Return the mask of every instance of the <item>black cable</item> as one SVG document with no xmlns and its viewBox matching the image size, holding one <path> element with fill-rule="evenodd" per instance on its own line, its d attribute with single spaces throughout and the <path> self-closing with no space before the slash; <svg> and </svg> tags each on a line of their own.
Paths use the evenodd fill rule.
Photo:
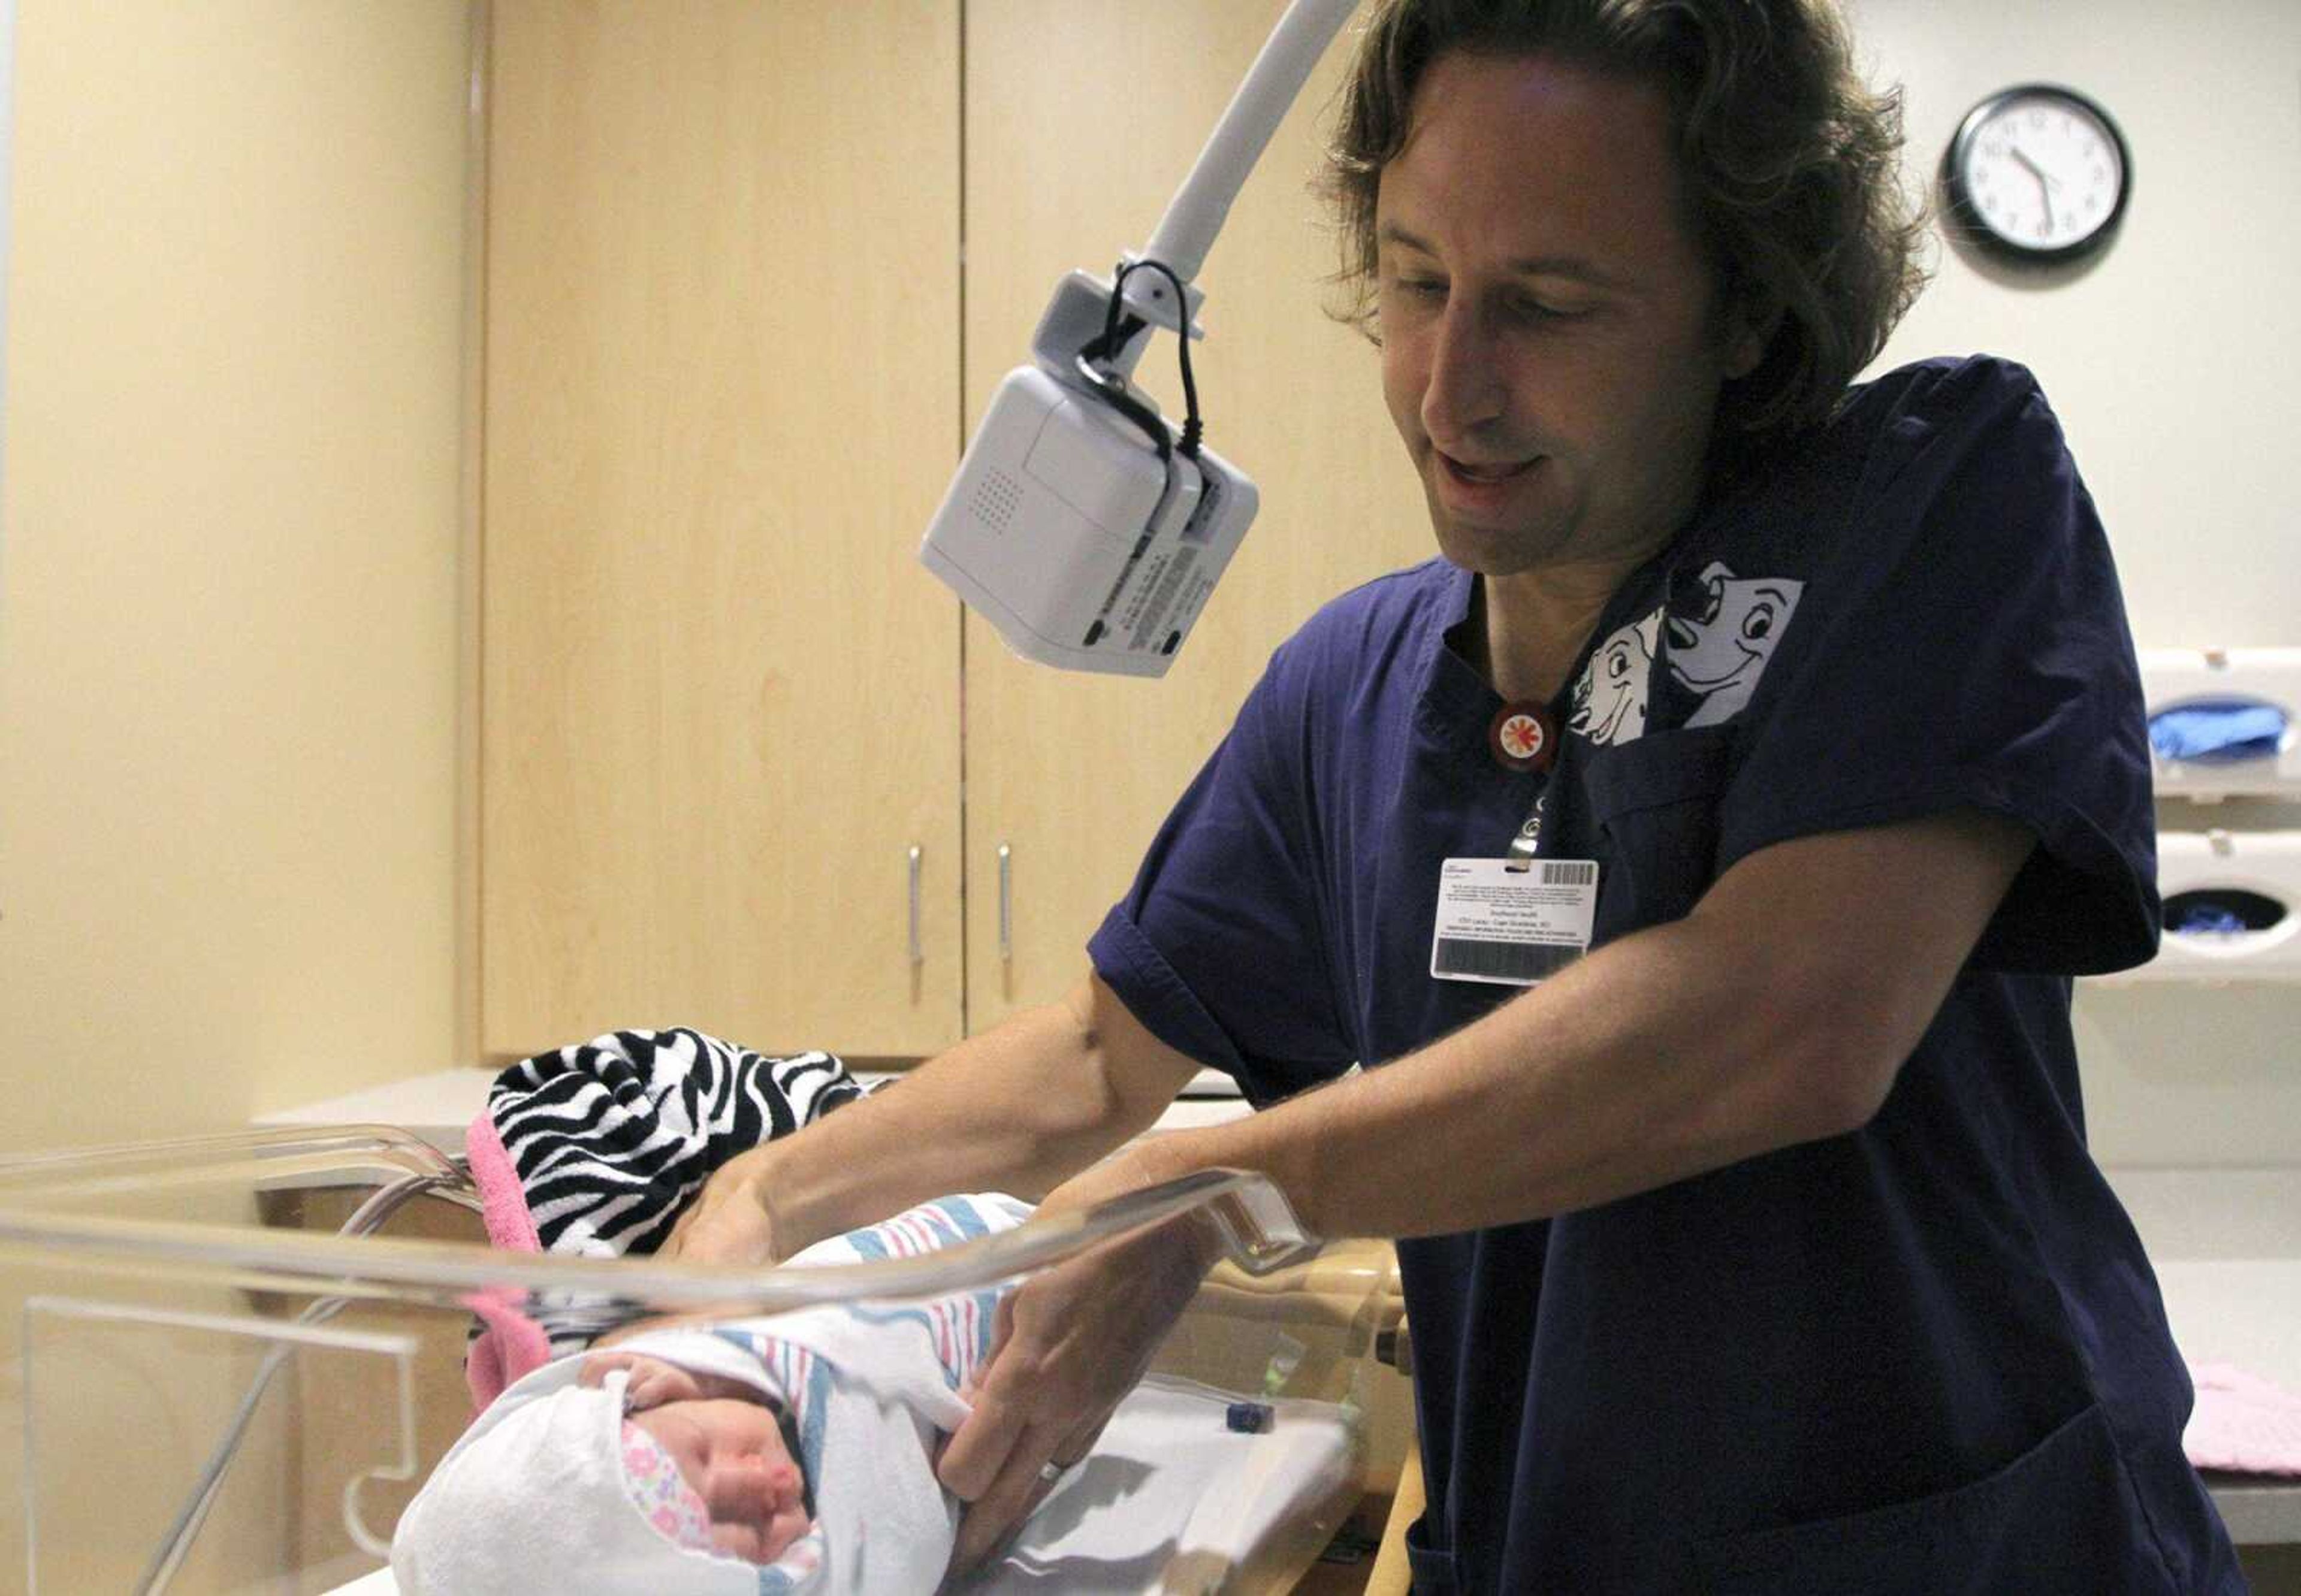
<svg viewBox="0 0 2301 1596">
<path fill-rule="evenodd" d="M 1181 447 L 1184 454 L 1195 456 L 1202 428 L 1189 352 L 1188 297 L 1177 274 L 1164 263 L 1144 258 L 1122 266 L 1116 272 L 1111 299 L 1107 308 L 1103 343 L 1112 355 L 1121 347 L 1117 333 L 1119 313 L 1125 280 L 1134 271 L 1148 267 L 1165 276 L 1176 292 L 1178 327 L 1178 355 L 1186 407 L 1186 420 Z"/>
<path fill-rule="evenodd" d="M 1125 391 L 1123 384 L 1093 368 L 1095 363 L 1112 359 L 1145 323 L 1130 313 L 1121 326 L 1124 287 L 1132 272 L 1148 267 L 1165 276 L 1176 294 L 1180 369 L 1187 414 L 1177 447 L 1187 456 L 1196 458 L 1204 430 L 1191 363 L 1188 298 L 1178 275 L 1166 263 L 1146 258 L 1122 265 L 1116 272 L 1102 335 L 1079 351 L 1080 371 L 1105 398 L 1150 434 L 1163 463 L 1169 455 L 1165 426 L 1151 410 Z"/>
<path fill-rule="evenodd" d="M 1144 432 L 1163 466 L 1170 465 L 1173 448 L 1165 424 L 1156 411 L 1134 396 L 1123 381 L 1103 372 L 1093 363 L 1097 357 L 1088 352 L 1099 345 L 1091 345 L 1077 356 L 1075 363 L 1082 380 L 1109 405 Z"/>
</svg>

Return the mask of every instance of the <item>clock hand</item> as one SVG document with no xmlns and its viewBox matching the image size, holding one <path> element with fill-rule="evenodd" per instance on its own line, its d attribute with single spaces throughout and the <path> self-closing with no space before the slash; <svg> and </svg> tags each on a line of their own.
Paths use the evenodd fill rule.
<svg viewBox="0 0 2301 1596">
<path fill-rule="evenodd" d="M 2052 210 L 2051 195 L 2055 185 L 2054 180 L 2020 148 L 2016 146 L 2012 149 L 2012 158 L 2026 169 L 2039 182 L 2045 227 L 2050 232 L 2055 225 Z"/>
<path fill-rule="evenodd" d="M 2014 159 L 2027 170 L 2049 191 L 2059 187 L 2058 180 L 2051 174 L 2037 165 L 2017 146 L 2011 151 Z"/>
</svg>

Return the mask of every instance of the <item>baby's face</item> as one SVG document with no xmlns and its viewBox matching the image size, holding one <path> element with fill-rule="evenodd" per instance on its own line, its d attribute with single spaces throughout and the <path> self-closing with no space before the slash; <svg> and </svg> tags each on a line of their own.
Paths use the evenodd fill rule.
<svg viewBox="0 0 2301 1596">
<path fill-rule="evenodd" d="M 661 1444 L 709 1511 L 715 1549 L 752 1563 L 770 1563 L 807 1531 L 801 1472 L 786 1448 L 774 1414 L 749 1386 L 711 1375 L 699 1375 L 642 1354 L 603 1353 L 587 1360 L 579 1376 L 582 1384 L 598 1387 L 615 1368 L 629 1369 L 627 1418 Z"/>
</svg>

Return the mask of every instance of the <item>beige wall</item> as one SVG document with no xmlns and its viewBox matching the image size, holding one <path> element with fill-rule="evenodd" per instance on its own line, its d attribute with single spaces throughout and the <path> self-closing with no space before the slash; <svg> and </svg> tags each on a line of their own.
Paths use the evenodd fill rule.
<svg viewBox="0 0 2301 1596">
<path fill-rule="evenodd" d="M 0 1148 L 134 1137 L 238 1123 L 258 1109 L 328 1095 L 448 1062 L 452 1024 L 456 623 L 467 48 L 465 0 L 18 0 L 13 224 L 0 534 L 0 1020 L 12 1088 Z"/>
<path fill-rule="evenodd" d="M 2301 346 L 2301 9 L 2288 0 L 2233 0 L 2176 6 L 2132 0 L 1850 0 L 1862 51 L 1876 77 L 1904 83 L 1912 176 L 1929 179 L 1967 110 L 1991 91 L 2029 80 L 2063 81 L 2100 101 L 2117 121 L 2132 151 L 2136 182 L 2120 238 L 2088 270 L 2045 275 L 2011 273 L 1945 247 L 1935 280 L 1886 353 L 1887 365 L 1930 353 L 1989 349 L 2023 360 L 2040 374 L 2113 539 L 2137 640 L 2144 646 L 2301 645 L 2301 564 L 2292 459 L 2301 409 L 2291 370 Z M 2106 1163 L 2247 1165 L 2301 1160 L 2301 988 L 2272 986 L 2081 988 L 2078 1018 L 2094 1145 Z M 2213 810 L 2163 805 L 2163 826 L 2301 825 L 2301 807 L 2232 803 Z"/>
</svg>

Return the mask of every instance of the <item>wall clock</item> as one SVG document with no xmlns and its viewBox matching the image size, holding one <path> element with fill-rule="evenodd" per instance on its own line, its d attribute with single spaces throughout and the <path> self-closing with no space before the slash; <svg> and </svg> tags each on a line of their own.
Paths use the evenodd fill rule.
<svg viewBox="0 0 2301 1596">
<path fill-rule="evenodd" d="M 1943 178 L 1952 215 L 1970 238 L 2001 257 L 2025 263 L 2060 263 L 2088 256 L 2106 245 L 2119 226 L 2131 190 L 2132 164 L 2126 141 L 2107 112 L 2083 95 L 2056 85 L 2032 84 L 2004 89 L 1984 99 L 1966 116 L 1943 160 Z"/>
</svg>

